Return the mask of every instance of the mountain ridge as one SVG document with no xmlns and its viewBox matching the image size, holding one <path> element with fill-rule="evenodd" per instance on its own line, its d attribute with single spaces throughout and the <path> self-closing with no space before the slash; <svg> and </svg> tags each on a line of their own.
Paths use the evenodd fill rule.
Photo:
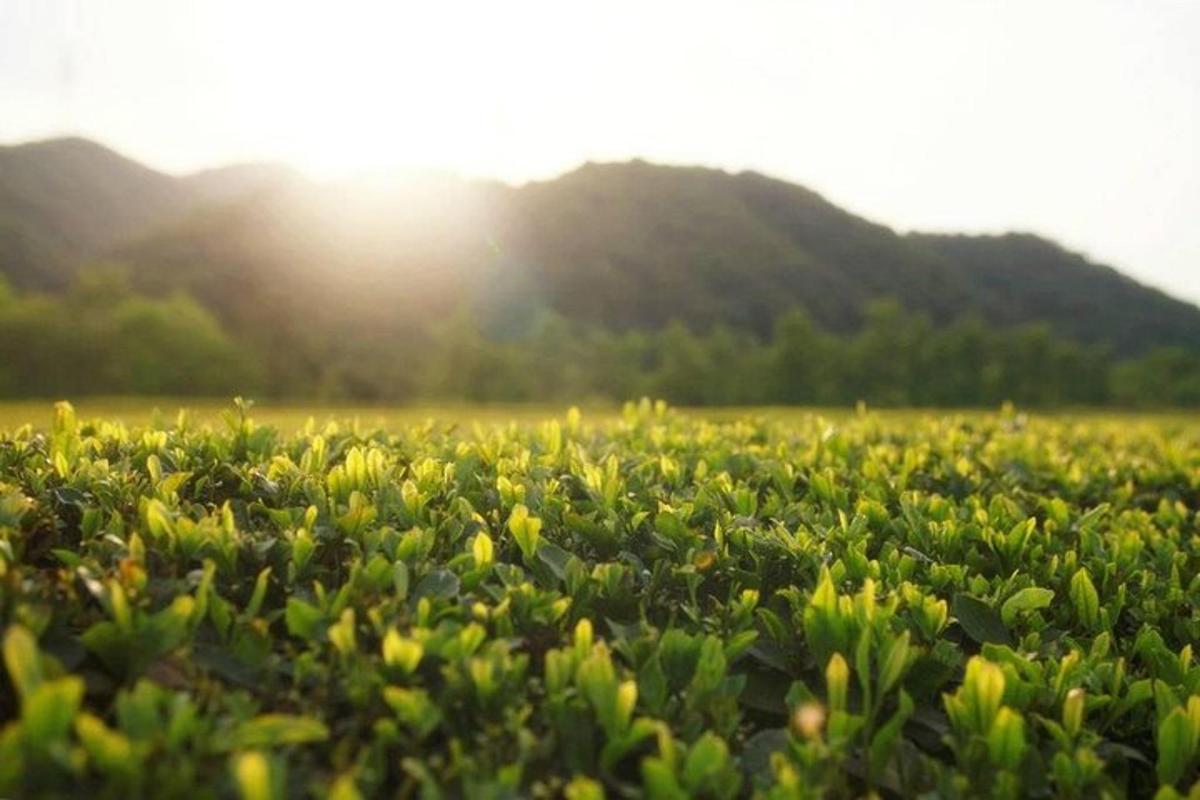
<svg viewBox="0 0 1200 800">
<path fill-rule="evenodd" d="M 643 160 L 586 163 L 553 179 L 511 185 L 442 175 L 398 187 L 358 181 L 318 184 L 279 164 L 242 164 L 181 176 L 158 172 L 89 140 L 70 138 L 0 148 L 0 271 L 17 287 L 54 288 L 63 285 L 80 263 L 111 258 L 129 264 L 139 285 L 158 293 L 184 288 L 234 326 L 249 325 L 255 312 L 283 318 L 305 304 L 337 317 L 361 305 L 368 318 L 390 306 L 404 313 L 442 315 L 465 305 L 497 318 L 543 308 L 580 323 L 616 329 L 661 328 L 677 320 L 700 330 L 722 325 L 766 336 L 778 317 L 799 305 L 822 327 L 838 333 L 856 329 L 869 302 L 889 296 L 940 325 L 970 315 L 1000 326 L 1039 322 L 1084 343 L 1107 343 L 1120 354 L 1166 345 L 1200 346 L 1200 309 L 1035 234 L 902 233 L 844 210 L 811 189 L 756 172 L 653 164 Z M 231 284 L 247 296 L 227 297 Z"/>
<path fill-rule="evenodd" d="M 58 288 L 69 279 L 76 263 L 99 257 L 122 242 L 181 219 L 205 205 L 232 200 L 299 174 L 279 165 L 261 164 L 233 165 L 180 176 L 158 171 L 92 140 L 74 135 L 15 145 L 0 146 L 0 273 L 22 288 Z"/>
</svg>

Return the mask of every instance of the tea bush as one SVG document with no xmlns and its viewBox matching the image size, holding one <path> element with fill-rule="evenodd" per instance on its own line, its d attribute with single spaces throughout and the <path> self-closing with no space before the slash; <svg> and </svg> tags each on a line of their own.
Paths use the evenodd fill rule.
<svg viewBox="0 0 1200 800">
<path fill-rule="evenodd" d="M 228 413 L 224 430 L 196 430 L 187 421 L 135 431 L 105 420 L 81 423 L 64 403 L 46 433 L 26 427 L 0 436 L 0 607 L 6 680 L 0 692 L 0 793 L 8 796 L 399 797 L 994 797 L 1200 796 L 1200 669 L 1192 652 L 1200 631 L 1200 425 L 1028 418 L 1010 412 L 971 417 L 704 421 L 644 401 L 610 422 L 587 423 L 574 411 L 540 425 L 458 428 L 431 423 L 395 431 L 311 424 L 294 436 L 254 424 L 244 404 Z"/>
</svg>

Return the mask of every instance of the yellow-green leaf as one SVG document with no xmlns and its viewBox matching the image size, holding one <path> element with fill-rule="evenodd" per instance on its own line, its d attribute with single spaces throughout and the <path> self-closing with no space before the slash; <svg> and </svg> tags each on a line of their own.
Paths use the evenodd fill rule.
<svg viewBox="0 0 1200 800">
<path fill-rule="evenodd" d="M 4 662 L 10 679 L 22 701 L 41 685 L 43 679 L 37 641 L 29 630 L 20 625 L 11 625 L 6 632 L 3 645 Z"/>
<path fill-rule="evenodd" d="M 1070 597 L 1078 618 L 1088 630 L 1095 630 L 1100 624 L 1100 605 L 1097 591 L 1086 568 L 1080 568 L 1074 575 L 1070 582 Z"/>
<path fill-rule="evenodd" d="M 224 745 L 225 749 L 257 748 L 301 744 L 324 741 L 328 738 L 329 732 L 324 723 L 312 717 L 275 713 L 268 713 L 242 723 Z"/>
</svg>

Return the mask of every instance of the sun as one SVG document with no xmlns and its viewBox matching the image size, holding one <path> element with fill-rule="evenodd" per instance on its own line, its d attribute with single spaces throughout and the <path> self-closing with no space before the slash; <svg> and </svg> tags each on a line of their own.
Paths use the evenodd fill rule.
<svg viewBox="0 0 1200 800">
<path fill-rule="evenodd" d="M 437 169 L 475 176 L 502 177 L 550 172 L 561 165 L 561 149 L 546 144 L 559 138 L 564 111 L 558 100 L 578 91 L 579 73 L 552 68 L 546 43 L 531 49 L 501 33 L 514 27 L 501 10 L 480 4 L 465 8 L 435 4 L 400 3 L 351 6 L 360 13 L 322 14 L 293 10 L 278 16 L 254 4 L 231 32 L 224 74 L 230 94 L 240 98 L 243 124 L 255 124 L 275 152 L 308 171 L 326 177 L 380 169 Z M 537 35 L 537 26 L 518 26 L 525 41 Z M 263 40 L 262 31 L 273 30 L 276 35 Z"/>
</svg>

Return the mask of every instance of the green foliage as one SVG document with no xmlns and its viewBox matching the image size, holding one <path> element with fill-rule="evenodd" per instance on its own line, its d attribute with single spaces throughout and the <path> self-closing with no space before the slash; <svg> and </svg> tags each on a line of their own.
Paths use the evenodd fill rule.
<svg viewBox="0 0 1200 800">
<path fill-rule="evenodd" d="M 809 404 L 844 405 L 863 400 L 875 405 L 948 406 L 997 405 L 1007 401 L 1044 406 L 1119 403 L 1125 405 L 1196 405 L 1200 396 L 1192 387 L 1200 373 L 1200 361 L 1189 351 L 1154 352 L 1139 360 L 1116 362 L 1105 351 L 1053 338 L 1045 326 L 990 330 L 968 320 L 940 328 L 888 301 L 871 305 L 861 332 L 841 337 L 817 330 L 800 310 L 781 317 L 767 342 L 720 327 L 699 335 L 676 323 L 662 331 L 611 333 L 540 315 L 521 332 L 499 337 L 487 334 L 473 317 L 455 316 L 427 327 L 309 327 L 306 332 L 289 330 L 296 321 L 257 318 L 229 336 L 209 313 L 180 293 L 156 300 L 133 292 L 123 270 L 98 269 L 80 274 L 66 295 L 0 295 L 0 395 L 110 394 L 177 395 L 250 391 L 265 384 L 280 395 L 402 400 L 446 398 L 477 402 L 613 400 L 642 393 L 689 405 Z"/>
<path fill-rule="evenodd" d="M 88 394 L 213 395 L 253 389 L 259 381 L 254 357 L 232 343 L 212 316 L 186 296 L 176 295 L 163 299 L 151 299 L 132 293 L 122 271 L 98 270 L 81 276 L 66 295 L 20 295 L 0 304 L 0 395 L 25 396 L 84 395 Z"/>
<path fill-rule="evenodd" d="M 543 317 L 524 335 L 492 338 L 472 319 L 455 316 L 428 338 L 424 332 L 405 335 L 423 342 L 420 357 L 405 349 L 419 377 L 407 383 L 408 396 L 489 402 L 541 400 L 576 401 L 583 399 L 618 400 L 637 393 L 663 397 L 674 403 L 696 406 L 770 404 L 848 405 L 861 401 L 888 406 L 997 406 L 1005 402 L 1048 407 L 1114 404 L 1152 406 L 1195 405 L 1200 398 L 1188 388 L 1200 374 L 1200 363 L 1183 349 L 1164 367 L 1157 351 L 1137 360 L 1116 362 L 1107 350 L 1053 337 L 1044 325 L 992 329 L 968 318 L 940 328 L 886 300 L 869 306 L 865 326 L 855 334 L 838 336 L 816 328 L 804 312 L 796 309 L 780 318 L 766 341 L 719 326 L 701 334 L 675 323 L 664 330 L 616 333 Z M 379 371 L 369 396 L 390 396 L 387 355 L 374 355 Z M 1143 369 L 1155 369 L 1157 377 L 1142 384 L 1137 377 Z"/>
<path fill-rule="evenodd" d="M 240 401 L 217 430 L 178 425 L 134 430 L 106 420 L 79 420 L 69 404 L 58 404 L 48 427 L 0 433 L 0 623 L 4 676 L 0 683 L 0 793 L 6 796 L 193 797 L 709 797 L 1179 797 L 1200 791 L 1200 671 L 1192 652 L 1200 636 L 1200 429 L 1190 424 L 1032 418 L 1011 412 L 968 419 L 859 415 L 848 420 L 747 418 L 714 424 L 644 400 L 611 422 L 591 423 L 576 411 L 541 424 L 455 427 L 432 422 L 390 432 L 331 422 L 289 434 L 259 425 Z"/>
</svg>

